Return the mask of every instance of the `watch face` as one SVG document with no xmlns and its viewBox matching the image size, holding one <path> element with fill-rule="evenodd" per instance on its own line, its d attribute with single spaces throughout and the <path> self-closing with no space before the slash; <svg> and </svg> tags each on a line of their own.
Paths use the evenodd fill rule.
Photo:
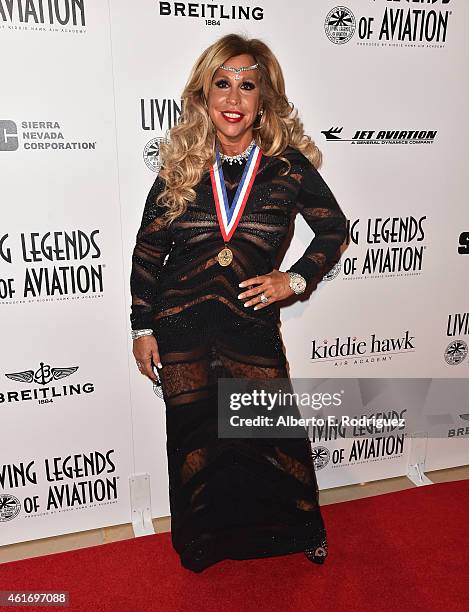
<svg viewBox="0 0 469 612">
<path fill-rule="evenodd" d="M 305 287 L 305 283 L 303 280 L 299 279 L 298 278 L 295 282 L 295 287 L 298 291 L 302 291 Z"/>
<path fill-rule="evenodd" d="M 293 277 L 292 279 L 291 286 L 294 292 L 296 293 L 300 293 L 304 291 L 306 287 L 306 282 L 305 280 L 301 278 Z"/>
</svg>

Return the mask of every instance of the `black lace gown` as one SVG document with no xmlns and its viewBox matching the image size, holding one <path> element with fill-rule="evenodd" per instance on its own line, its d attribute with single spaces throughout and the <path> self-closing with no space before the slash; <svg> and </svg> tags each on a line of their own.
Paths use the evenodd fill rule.
<svg viewBox="0 0 469 612">
<path fill-rule="evenodd" d="M 304 254 L 290 269 L 299 273 L 309 281 L 318 280 L 340 256 L 339 248 L 346 236 L 346 219 L 336 200 L 319 173 L 299 151 L 289 146 L 283 153 L 292 166 L 284 176 L 287 164 L 278 157 L 262 157 L 253 187 L 240 221 L 229 243 L 234 258 L 230 265 L 221 266 L 216 258 L 224 243 L 218 223 L 209 172 L 205 174 L 196 189 L 197 197 L 188 210 L 168 227 L 163 225 L 160 218 L 164 208 L 155 205 L 154 199 L 162 188 L 162 179 L 157 177 L 148 195 L 132 258 L 131 286 L 132 302 L 130 318 L 132 329 L 153 328 L 163 366 L 159 371 L 165 403 L 172 541 L 184 567 L 197 572 L 225 558 L 240 559 L 271 556 L 313 550 L 312 561 L 323 562 L 327 554 L 326 533 L 318 502 L 318 489 L 309 439 L 224 439 L 217 436 L 217 378 L 224 377 L 269 379 L 288 377 L 288 365 L 280 333 L 278 302 L 255 311 L 236 296 L 244 290 L 237 286 L 243 280 L 278 269 L 276 259 L 285 242 L 296 211 L 300 211 L 315 234 Z M 233 199 L 244 165 L 222 163 L 229 201 Z"/>
</svg>

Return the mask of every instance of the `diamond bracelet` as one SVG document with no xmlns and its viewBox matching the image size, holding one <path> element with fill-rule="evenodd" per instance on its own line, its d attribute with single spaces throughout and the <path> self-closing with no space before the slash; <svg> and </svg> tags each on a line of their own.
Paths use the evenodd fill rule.
<svg viewBox="0 0 469 612">
<path fill-rule="evenodd" d="M 153 330 L 151 329 L 141 329 L 137 330 L 131 330 L 131 336 L 134 340 L 142 336 L 153 335 Z"/>
</svg>

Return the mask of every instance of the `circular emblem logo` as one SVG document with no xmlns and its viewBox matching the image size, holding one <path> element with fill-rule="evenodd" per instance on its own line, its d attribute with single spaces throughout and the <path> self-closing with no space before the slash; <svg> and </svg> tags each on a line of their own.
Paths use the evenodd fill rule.
<svg viewBox="0 0 469 612">
<path fill-rule="evenodd" d="M 337 277 L 340 272 L 341 268 L 341 261 L 340 261 L 324 275 L 322 279 L 324 281 L 330 281 Z"/>
<path fill-rule="evenodd" d="M 14 496 L 10 494 L 0 494 L 0 521 L 6 521 L 10 520 L 14 518 L 19 514 L 21 507 L 19 499 Z"/>
<path fill-rule="evenodd" d="M 146 145 L 144 149 L 143 156 L 145 163 L 149 169 L 155 172 L 158 172 L 160 168 L 160 144 L 165 142 L 165 138 L 161 137 L 156 137 L 149 141 Z"/>
<path fill-rule="evenodd" d="M 343 6 L 339 6 L 332 9 L 327 15 L 325 21 L 325 31 L 330 41 L 336 44 L 343 44 L 348 42 L 352 38 L 356 28 L 356 23 L 355 18 L 351 10 Z"/>
<path fill-rule="evenodd" d="M 328 463 L 330 459 L 330 451 L 325 447 L 321 446 L 317 446 L 312 448 L 312 455 L 315 469 L 319 470 L 325 467 Z"/>
<path fill-rule="evenodd" d="M 465 341 L 459 339 L 451 342 L 447 347 L 445 351 L 444 357 L 446 362 L 450 365 L 457 365 L 463 361 L 466 357 L 468 353 L 468 347 Z"/>
</svg>

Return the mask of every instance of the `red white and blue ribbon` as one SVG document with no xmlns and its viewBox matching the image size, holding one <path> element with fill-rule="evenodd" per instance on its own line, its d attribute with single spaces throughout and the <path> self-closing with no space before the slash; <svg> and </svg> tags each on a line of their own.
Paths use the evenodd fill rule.
<svg viewBox="0 0 469 612">
<path fill-rule="evenodd" d="M 218 149 L 216 147 L 216 160 L 210 170 L 212 186 L 219 225 L 224 241 L 228 242 L 233 234 L 240 220 L 254 182 L 262 156 L 262 152 L 257 144 L 252 150 L 247 160 L 243 173 L 233 200 L 231 204 L 229 203 L 226 189 L 221 160 Z"/>
</svg>

